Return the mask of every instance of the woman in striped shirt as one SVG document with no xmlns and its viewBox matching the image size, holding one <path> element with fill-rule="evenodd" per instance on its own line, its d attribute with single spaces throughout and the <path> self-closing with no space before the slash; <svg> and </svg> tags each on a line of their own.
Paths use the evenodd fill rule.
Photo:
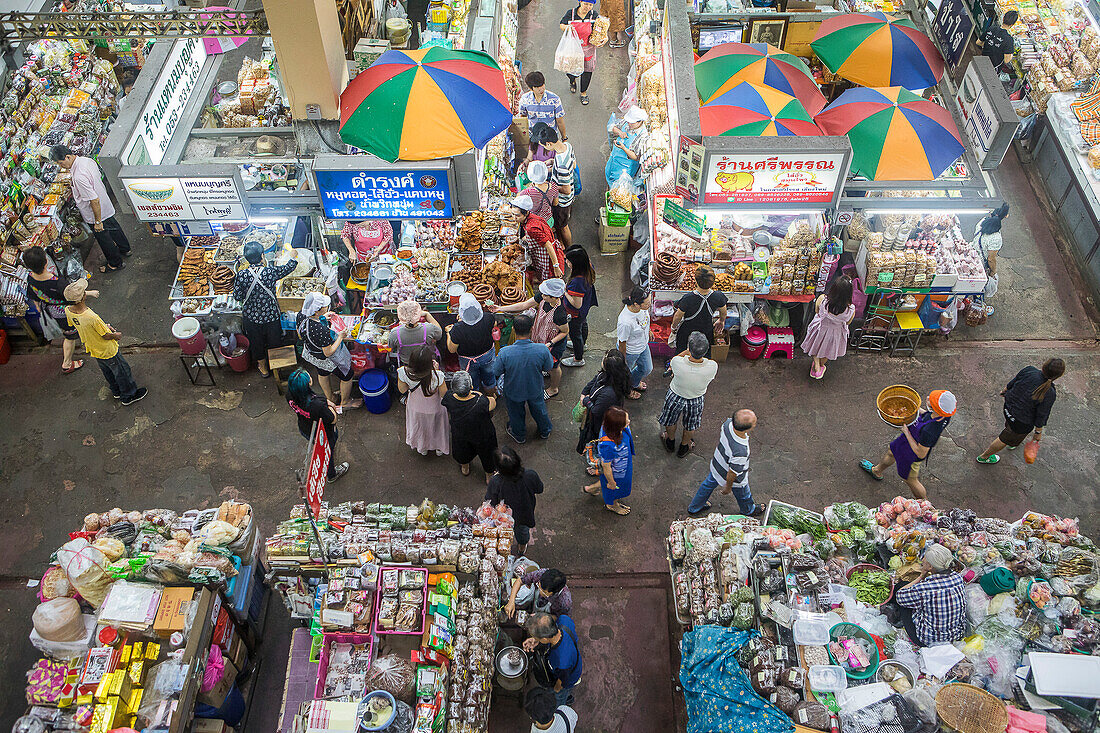
<svg viewBox="0 0 1100 733">
<path fill-rule="evenodd" d="M 557 183 L 558 189 L 557 203 L 553 206 L 554 225 L 566 249 L 572 245 L 572 238 L 568 223 L 570 214 L 570 208 L 576 197 L 574 182 L 576 167 L 576 156 L 571 144 L 560 139 L 556 131 L 550 128 L 543 133 L 542 146 L 554 153 L 554 158 L 546 163 L 552 165 L 551 178 Z"/>
</svg>

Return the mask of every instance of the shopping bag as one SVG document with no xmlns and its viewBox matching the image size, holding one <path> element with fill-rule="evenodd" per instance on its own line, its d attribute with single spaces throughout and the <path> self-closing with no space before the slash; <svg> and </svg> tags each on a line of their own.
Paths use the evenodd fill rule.
<svg viewBox="0 0 1100 733">
<path fill-rule="evenodd" d="M 999 282 L 999 277 L 995 274 L 988 275 L 988 279 L 983 292 L 984 298 L 989 298 L 995 296 L 998 290 Z"/>
<path fill-rule="evenodd" d="M 1026 444 L 1024 450 L 1024 459 L 1027 464 L 1034 464 L 1037 458 L 1039 450 L 1039 441 L 1032 439 Z"/>
<path fill-rule="evenodd" d="M 580 40 L 574 28 L 570 26 L 563 33 L 556 50 L 554 68 L 568 75 L 578 76 L 583 73 L 584 61 L 583 51 Z"/>
<path fill-rule="evenodd" d="M 582 191 L 582 187 L 581 176 L 579 168 L 579 163 L 575 163 L 573 175 L 573 190 L 574 198 L 579 197 Z"/>
</svg>

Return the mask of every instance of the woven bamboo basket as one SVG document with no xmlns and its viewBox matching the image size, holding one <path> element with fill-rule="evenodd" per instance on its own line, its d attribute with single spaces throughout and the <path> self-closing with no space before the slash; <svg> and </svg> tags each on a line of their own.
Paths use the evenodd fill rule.
<svg viewBox="0 0 1100 733">
<path fill-rule="evenodd" d="M 954 683 L 943 686 L 937 695 L 935 700 L 937 713 L 944 726 L 960 733 L 1003 733 L 1008 723 L 1008 716 L 1004 703 L 993 695 L 975 686 L 962 683 Z"/>
<path fill-rule="evenodd" d="M 876 406 L 881 419 L 887 423 L 896 427 L 911 424 L 916 418 L 921 402 L 920 395 L 910 387 L 898 384 L 886 387 L 879 393 L 876 399 Z M 906 406 L 905 412 L 900 412 L 896 409 L 889 411 L 885 410 L 885 406 L 895 406 L 900 403 Z"/>
</svg>

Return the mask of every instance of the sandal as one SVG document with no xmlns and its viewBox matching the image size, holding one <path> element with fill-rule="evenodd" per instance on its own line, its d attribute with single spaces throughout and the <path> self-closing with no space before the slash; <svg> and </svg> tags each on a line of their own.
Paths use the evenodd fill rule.
<svg viewBox="0 0 1100 733">
<path fill-rule="evenodd" d="M 677 451 L 677 457 L 682 458 L 695 449 L 695 441 L 691 441 L 687 444 L 681 443 Z"/>
<path fill-rule="evenodd" d="M 578 89 L 577 84 L 575 81 L 571 81 L 570 84 L 570 92 L 572 93 L 576 93 Z"/>
<path fill-rule="evenodd" d="M 581 104 L 583 105 L 587 105 L 591 102 L 587 94 L 582 94 L 580 98 Z"/>
<path fill-rule="evenodd" d="M 586 467 L 586 473 L 591 476 L 595 477 L 599 475 L 598 469 L 591 467 Z"/>
<path fill-rule="evenodd" d="M 637 391 L 644 393 L 648 390 L 648 385 L 644 382 L 640 382 L 634 389 Z"/>
<path fill-rule="evenodd" d="M 621 505 L 617 506 L 611 505 L 605 505 L 606 509 L 618 515 L 623 516 L 628 515 L 630 512 L 629 508 L 627 508 Z"/>
<path fill-rule="evenodd" d="M 99 272 L 105 274 L 111 272 L 115 272 L 120 270 L 125 269 L 125 263 L 121 263 L 118 267 L 112 267 L 109 265 L 103 265 L 99 267 Z"/>
<path fill-rule="evenodd" d="M 463 476 L 469 476 L 471 471 L 470 467 L 467 463 L 467 465 L 460 465 L 460 471 Z"/>
<path fill-rule="evenodd" d="M 636 400 L 641 399 L 642 395 L 641 391 L 634 390 L 628 395 L 628 399 L 632 400 Z"/>
<path fill-rule="evenodd" d="M 877 475 L 873 472 L 874 464 L 868 460 L 865 459 L 860 461 L 860 467 L 874 478 L 875 480 L 882 481 L 885 477 Z"/>
<path fill-rule="evenodd" d="M 582 489 L 585 493 L 594 496 L 599 495 L 602 491 L 598 488 L 593 491 L 589 490 L 588 486 L 583 486 Z"/>
<path fill-rule="evenodd" d="M 81 368 L 84 364 L 83 360 L 73 360 L 68 368 L 62 367 L 62 374 L 70 374 Z"/>
<path fill-rule="evenodd" d="M 975 460 L 979 463 L 984 464 L 990 465 L 998 463 L 1000 459 L 999 455 L 994 454 L 984 459 L 980 456 L 977 456 Z"/>
<path fill-rule="evenodd" d="M 544 390 L 544 400 L 548 400 L 558 396 L 560 394 L 560 390 L 555 392 L 552 395 L 548 390 Z"/>
<path fill-rule="evenodd" d="M 671 452 L 675 451 L 676 445 L 674 439 L 666 437 L 663 437 L 663 443 L 666 451 Z"/>
</svg>

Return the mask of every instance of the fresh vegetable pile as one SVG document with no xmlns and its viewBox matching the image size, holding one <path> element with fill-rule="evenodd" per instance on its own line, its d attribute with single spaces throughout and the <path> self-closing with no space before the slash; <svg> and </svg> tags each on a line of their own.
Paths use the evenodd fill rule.
<svg viewBox="0 0 1100 733">
<path fill-rule="evenodd" d="M 848 585 L 856 590 L 856 598 L 863 603 L 877 606 L 886 602 L 891 594 L 891 578 L 888 572 L 882 571 L 857 571 L 852 573 L 848 580 Z"/>
<path fill-rule="evenodd" d="M 769 517 L 769 524 L 776 527 L 793 530 L 796 534 L 810 534 L 815 540 L 826 538 L 825 524 L 820 517 L 809 511 L 796 507 L 777 504 Z"/>
</svg>

